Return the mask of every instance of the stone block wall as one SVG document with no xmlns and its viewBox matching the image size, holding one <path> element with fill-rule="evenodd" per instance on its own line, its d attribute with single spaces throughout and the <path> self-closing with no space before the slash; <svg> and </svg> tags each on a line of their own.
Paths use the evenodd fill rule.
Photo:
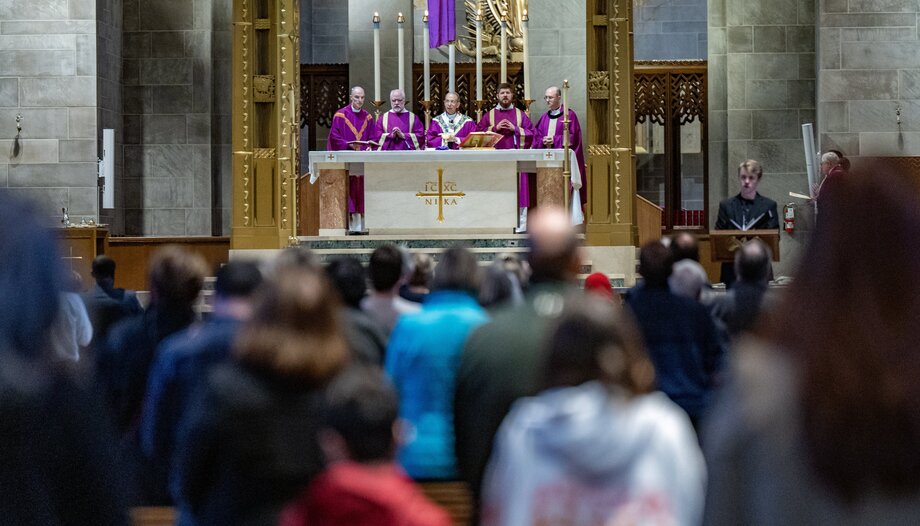
<svg viewBox="0 0 920 526">
<path fill-rule="evenodd" d="M 98 132 L 97 137 L 97 149 L 99 157 L 103 157 L 102 129 L 113 129 L 115 137 L 114 163 L 116 175 L 124 171 L 123 154 L 123 144 L 121 120 L 121 94 L 122 90 L 121 81 L 122 14 L 123 0 L 96 0 L 96 13 L 97 25 L 96 44 L 97 98 L 98 102 L 97 113 Z M 116 214 L 116 209 L 100 208 L 100 222 L 109 224 L 111 233 L 119 233 L 124 231 L 123 214 Z M 116 206 L 123 201 L 121 188 L 116 184 Z"/>
<path fill-rule="evenodd" d="M 634 55 L 637 60 L 707 59 L 707 0 L 646 0 L 636 3 L 634 10 Z"/>
<path fill-rule="evenodd" d="M 764 176 L 760 186 L 760 193 L 777 201 L 780 207 L 790 201 L 788 191 L 807 193 L 808 188 L 800 124 L 816 119 L 815 0 L 709 0 L 709 171 L 709 199 L 710 225 L 714 224 L 719 201 L 738 192 L 737 165 L 750 157 L 763 163 Z M 796 234 L 781 234 L 782 262 L 774 266 L 777 276 L 791 273 L 812 223 L 809 209 L 803 205 L 798 207 Z"/>
<path fill-rule="evenodd" d="M 230 73 L 232 0 L 124 0 L 122 53 L 124 169 L 122 173 L 124 232 L 129 235 L 212 235 L 229 228 L 230 171 Z"/>
<path fill-rule="evenodd" d="M 818 62 L 819 150 L 839 149 L 849 156 L 911 156 L 920 151 L 920 40 L 918 36 L 918 18 L 920 11 L 917 0 L 862 0 L 858 1 L 826 0 L 820 5 Z M 900 125 L 897 114 L 900 108 Z"/>
<path fill-rule="evenodd" d="M 320 64 L 344 63 L 348 61 L 348 2 L 340 0 L 300 0 L 301 16 L 300 26 L 301 32 L 301 63 Z"/>
<path fill-rule="evenodd" d="M 96 161 L 97 88 L 96 83 L 96 0 L 36 0 L 29 2 L 18 0 L 0 0 L 0 153 L 0 187 L 9 187 L 11 192 L 34 200 L 50 216 L 59 220 L 62 206 L 67 208 L 72 220 L 95 219 L 97 214 Z M 14 156 L 14 142 L 17 138 L 16 117 L 22 115 L 22 131 L 18 141 L 19 151 Z"/>
</svg>

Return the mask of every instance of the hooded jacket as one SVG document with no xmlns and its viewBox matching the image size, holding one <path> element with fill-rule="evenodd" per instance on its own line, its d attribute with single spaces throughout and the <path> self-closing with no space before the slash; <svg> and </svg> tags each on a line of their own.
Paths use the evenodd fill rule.
<svg viewBox="0 0 920 526">
<path fill-rule="evenodd" d="M 483 525 L 564 524 L 573 526 L 603 524 L 698 525 L 702 517 L 705 487 L 705 465 L 692 427 L 686 415 L 663 394 L 657 393 L 629 398 L 621 391 L 611 390 L 598 382 L 589 382 L 579 386 L 548 390 L 533 398 L 523 399 L 516 404 L 501 426 L 487 472 L 483 490 Z"/>
</svg>

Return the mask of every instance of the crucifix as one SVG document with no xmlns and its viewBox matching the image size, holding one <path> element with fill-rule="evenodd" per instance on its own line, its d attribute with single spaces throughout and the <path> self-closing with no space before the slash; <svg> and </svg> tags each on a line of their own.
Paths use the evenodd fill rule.
<svg viewBox="0 0 920 526">
<path fill-rule="evenodd" d="M 74 270 L 73 264 L 75 260 L 81 260 L 84 258 L 81 256 L 73 256 L 73 249 L 72 245 L 69 249 L 69 256 L 62 256 L 60 259 L 67 260 L 70 267 L 71 274 Z"/>
<path fill-rule="evenodd" d="M 437 192 L 419 192 L 415 195 L 420 198 L 425 197 L 435 197 L 438 201 L 438 214 L 437 221 L 441 224 L 444 220 L 443 210 L 444 198 L 447 197 L 465 197 L 465 192 L 444 192 L 443 175 L 443 168 L 439 167 L 437 170 L 438 174 L 438 179 Z"/>
</svg>

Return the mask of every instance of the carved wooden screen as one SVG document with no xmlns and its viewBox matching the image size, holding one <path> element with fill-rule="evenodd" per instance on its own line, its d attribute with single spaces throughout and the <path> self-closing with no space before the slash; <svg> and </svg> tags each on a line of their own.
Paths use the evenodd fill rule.
<svg viewBox="0 0 920 526">
<path fill-rule="evenodd" d="M 635 93 L 637 193 L 662 207 L 664 211 L 662 227 L 667 231 L 686 228 L 706 230 L 708 216 L 707 95 L 706 61 L 637 61 L 634 66 Z"/>
<path fill-rule="evenodd" d="M 300 119 L 301 129 L 306 129 L 308 134 L 308 147 L 310 151 L 317 151 L 316 137 L 318 128 L 329 128 L 334 114 L 336 110 L 348 104 L 349 99 L 348 70 L 348 64 L 301 64 L 301 112 Z M 324 150 L 326 145 L 319 145 Z"/>
<path fill-rule="evenodd" d="M 456 80 L 455 84 L 460 100 L 460 111 L 474 118 L 476 110 L 475 102 L 476 76 L 474 63 L 460 63 L 455 65 Z M 431 103 L 430 108 L 432 118 L 443 111 L 443 98 L 449 87 L 448 63 L 432 63 L 429 68 L 432 79 L 430 90 Z M 493 107 L 496 103 L 497 90 L 500 74 L 500 65 L 496 63 L 483 63 L 483 110 Z M 525 109 L 523 102 L 523 72 L 521 63 L 509 63 L 507 67 L 508 73 L 508 81 L 515 88 L 515 103 L 520 109 Z M 424 93 L 423 64 L 413 64 L 412 108 L 420 114 L 423 110 L 421 103 Z"/>
</svg>

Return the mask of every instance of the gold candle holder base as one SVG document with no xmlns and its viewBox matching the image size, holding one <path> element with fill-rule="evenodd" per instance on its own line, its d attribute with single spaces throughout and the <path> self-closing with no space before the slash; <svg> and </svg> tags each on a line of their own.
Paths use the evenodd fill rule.
<svg viewBox="0 0 920 526">
<path fill-rule="evenodd" d="M 476 118 L 477 122 L 481 120 L 482 118 L 482 110 L 485 104 L 485 100 L 475 100 L 474 105 L 476 113 Z"/>
<path fill-rule="evenodd" d="M 523 99 L 523 102 L 525 106 L 525 112 L 529 118 L 531 115 L 530 110 L 530 106 L 536 101 L 533 99 Z"/>
<path fill-rule="evenodd" d="M 375 109 L 375 118 L 379 118 L 380 113 L 380 109 L 385 102 L 386 101 L 380 100 L 374 100 L 370 102 L 374 105 Z"/>
<path fill-rule="evenodd" d="M 423 111 L 425 118 L 425 127 L 426 131 L 429 127 L 431 122 L 431 112 L 430 107 L 432 102 L 429 98 L 428 100 L 422 100 L 418 102 L 423 106 Z"/>
</svg>

